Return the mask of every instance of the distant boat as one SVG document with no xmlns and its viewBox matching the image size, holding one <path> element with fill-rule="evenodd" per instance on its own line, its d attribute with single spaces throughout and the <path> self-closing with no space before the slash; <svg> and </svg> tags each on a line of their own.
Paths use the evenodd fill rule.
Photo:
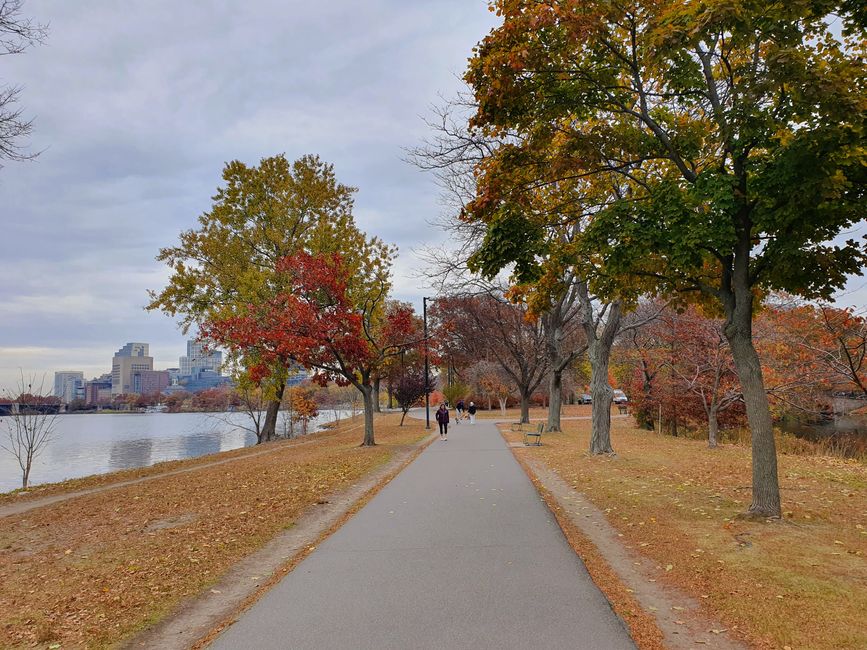
<svg viewBox="0 0 867 650">
<path fill-rule="evenodd" d="M 157 405 L 151 406 L 145 408 L 145 413 L 163 413 L 167 411 L 167 406 L 163 405 Z"/>
</svg>

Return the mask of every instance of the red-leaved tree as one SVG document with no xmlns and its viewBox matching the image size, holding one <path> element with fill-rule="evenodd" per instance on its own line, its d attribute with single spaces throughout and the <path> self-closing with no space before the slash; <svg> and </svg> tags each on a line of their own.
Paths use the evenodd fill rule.
<svg viewBox="0 0 867 650">
<path fill-rule="evenodd" d="M 419 344 L 412 309 L 408 305 L 388 306 L 386 300 L 389 284 L 387 271 L 374 271 L 368 282 L 351 284 L 352 274 L 340 255 L 312 255 L 302 252 L 282 259 L 278 265 L 286 289 L 262 305 L 250 305 L 238 315 L 210 321 L 204 329 L 207 337 L 238 352 L 248 347 L 258 349 L 257 364 L 251 370 L 252 378 L 265 377 L 274 364 L 298 363 L 316 371 L 313 380 L 323 385 L 330 381 L 343 385 L 352 384 L 361 392 L 364 405 L 365 423 L 364 446 L 375 445 L 373 421 L 374 397 L 373 377 L 385 360 Z"/>
</svg>

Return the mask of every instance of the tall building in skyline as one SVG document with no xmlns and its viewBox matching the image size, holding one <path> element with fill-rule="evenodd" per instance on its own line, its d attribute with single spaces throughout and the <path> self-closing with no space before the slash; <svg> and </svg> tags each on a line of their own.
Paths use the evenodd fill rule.
<svg viewBox="0 0 867 650">
<path fill-rule="evenodd" d="M 111 395 L 117 395 L 141 392 L 141 372 L 153 370 L 153 359 L 149 354 L 149 345 L 145 343 L 132 342 L 127 344 L 114 355 L 112 362 L 112 380 Z"/>
<path fill-rule="evenodd" d="M 80 371 L 56 371 L 54 381 L 54 396 L 60 398 L 63 403 L 68 404 L 78 397 L 78 393 L 84 385 L 84 373 Z"/>
<path fill-rule="evenodd" d="M 170 384 L 170 379 L 169 372 L 165 370 L 145 370 L 138 373 L 133 373 L 133 383 L 140 390 L 134 391 L 145 395 L 149 395 L 162 393 Z"/>
<path fill-rule="evenodd" d="M 88 406 L 108 404 L 111 400 L 112 378 L 110 372 L 85 383 L 85 401 Z"/>
<path fill-rule="evenodd" d="M 203 342 L 195 340 L 187 340 L 187 355 L 179 358 L 180 372 L 180 376 L 196 379 L 202 372 L 207 370 L 212 371 L 218 374 L 222 365 L 222 352 L 218 351 L 206 351 L 205 348 L 207 344 Z"/>
</svg>

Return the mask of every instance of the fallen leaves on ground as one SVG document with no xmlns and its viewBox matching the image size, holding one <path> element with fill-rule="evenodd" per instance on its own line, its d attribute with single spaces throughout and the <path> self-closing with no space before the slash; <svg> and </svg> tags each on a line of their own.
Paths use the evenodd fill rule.
<svg viewBox="0 0 867 650">
<path fill-rule="evenodd" d="M 809 647 L 817 650 L 867 646 L 867 634 L 859 613 L 867 610 L 867 467 L 859 462 L 831 457 L 779 455 L 779 472 L 784 513 L 783 521 L 748 521 L 736 517 L 748 508 L 751 498 L 750 448 L 730 444 L 711 451 L 705 443 L 634 429 L 631 419 L 612 421 L 612 440 L 616 457 L 592 457 L 588 455 L 590 423 L 586 421 L 563 422 L 565 433 L 545 433 L 542 448 L 520 448 L 519 453 L 534 454 L 603 510 L 626 544 L 657 563 L 660 583 L 670 581 L 694 595 L 731 629 L 745 636 L 758 647 Z M 518 442 L 520 436 L 504 430 L 508 440 Z"/>
<path fill-rule="evenodd" d="M 294 441 L 275 443 L 275 451 L 266 454 L 234 453 L 234 462 L 218 465 L 203 464 L 199 469 L 87 495 L 0 519 L 0 647 L 31 647 L 35 644 L 59 643 L 65 646 L 109 646 L 169 612 L 180 600 L 208 590 L 227 569 L 288 527 L 304 512 L 388 461 L 396 450 L 419 441 L 425 434 L 421 423 L 410 421 L 398 428 L 398 416 L 387 415 L 377 419 L 377 447 L 361 449 L 359 420 L 345 422 L 337 429 Z M 145 473 L 160 474 L 159 467 Z"/>
</svg>

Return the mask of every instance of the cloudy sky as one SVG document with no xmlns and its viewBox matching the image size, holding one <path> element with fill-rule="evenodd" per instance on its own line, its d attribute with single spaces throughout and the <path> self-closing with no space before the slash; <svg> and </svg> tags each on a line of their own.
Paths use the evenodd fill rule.
<svg viewBox="0 0 867 650">
<path fill-rule="evenodd" d="M 335 164 L 339 181 L 358 187 L 356 216 L 361 228 L 401 247 L 396 270 L 396 297 L 419 303 L 424 288 L 412 271 L 422 265 L 412 250 L 445 237 L 428 225 L 440 215 L 439 193 L 431 178 L 402 161 L 404 148 L 418 145 L 428 134 L 422 119 L 439 97 L 454 95 L 471 49 L 495 23 L 484 0 L 336 0 L 316 3 L 298 0 L 211 0 L 205 3 L 158 0 L 25 0 L 24 14 L 51 26 L 48 41 L 17 57 L 0 57 L 0 82 L 24 85 L 21 100 L 27 116 L 36 118 L 32 149 L 43 152 L 33 163 L 8 163 L 0 171 L 0 387 L 12 386 L 19 370 L 53 379 L 53 370 L 79 369 L 89 378 L 110 370 L 111 355 L 128 341 L 148 342 L 158 368 L 176 366 L 185 342 L 172 319 L 142 310 L 149 290 L 163 287 L 167 270 L 154 259 L 160 247 L 174 244 L 180 231 L 194 226 L 197 215 L 209 208 L 224 162 L 235 158 L 254 165 L 260 158 L 284 152 L 291 160 L 312 152 Z M 840 301 L 862 307 L 867 303 L 863 279 L 854 279 Z"/>
<path fill-rule="evenodd" d="M 30 148 L 43 151 L 33 163 L 6 163 L 0 174 L 0 388 L 10 387 L 20 369 L 29 374 L 75 369 L 90 377 L 110 370 L 111 355 L 128 341 L 149 342 L 157 368 L 176 366 L 185 342 L 172 319 L 142 310 L 149 290 L 163 287 L 167 270 L 154 259 L 160 247 L 171 245 L 210 205 L 224 162 L 235 158 L 254 165 L 260 158 L 283 152 L 291 159 L 313 152 L 334 163 L 339 181 L 358 187 L 356 217 L 361 228 L 401 247 L 396 271 L 396 296 L 417 302 L 423 290 L 411 269 L 421 266 L 412 249 L 444 237 L 427 224 L 440 215 L 439 193 L 431 178 L 402 161 L 405 148 L 417 145 L 428 134 L 422 120 L 440 94 L 453 95 L 472 48 L 495 23 L 484 0 L 335 0 L 319 3 L 296 0 L 214 0 L 207 2 L 25 0 L 24 14 L 50 26 L 49 40 L 17 57 L 0 57 L 0 82 L 22 84 L 21 104 L 36 123 Z"/>
</svg>

